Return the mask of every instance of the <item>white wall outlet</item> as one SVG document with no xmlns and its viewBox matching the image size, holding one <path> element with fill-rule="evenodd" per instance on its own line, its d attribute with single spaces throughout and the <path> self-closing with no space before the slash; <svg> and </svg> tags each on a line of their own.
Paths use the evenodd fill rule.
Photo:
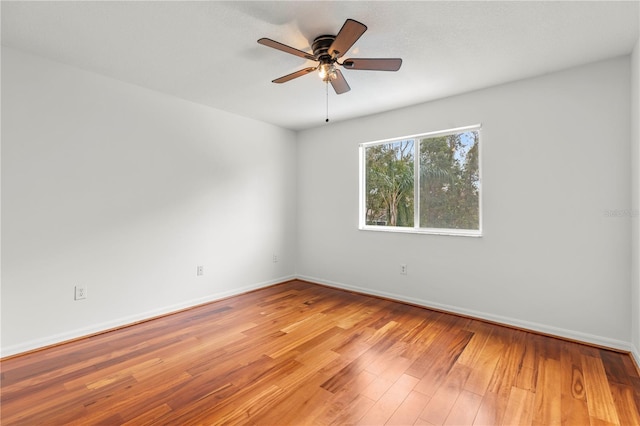
<svg viewBox="0 0 640 426">
<path fill-rule="evenodd" d="M 407 265 L 405 264 L 401 264 L 400 267 L 400 274 L 405 275 L 407 275 Z"/>
<path fill-rule="evenodd" d="M 279 260 L 279 258 L 277 254 L 273 254 L 273 255 L 272 259 L 273 263 L 277 263 Z"/>
<path fill-rule="evenodd" d="M 197 276 L 203 276 L 204 274 L 204 267 L 202 265 L 198 265 L 197 268 Z"/>
<path fill-rule="evenodd" d="M 86 299 L 87 297 L 87 289 L 86 285 L 78 285 L 76 286 L 75 287 L 75 293 L 74 300 L 79 300 Z"/>
</svg>

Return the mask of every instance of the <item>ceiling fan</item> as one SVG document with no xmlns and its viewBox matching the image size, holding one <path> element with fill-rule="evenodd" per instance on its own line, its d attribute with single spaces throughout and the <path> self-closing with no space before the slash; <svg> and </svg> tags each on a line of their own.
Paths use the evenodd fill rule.
<svg viewBox="0 0 640 426">
<path fill-rule="evenodd" d="M 341 62 L 339 60 L 354 44 L 367 29 L 365 25 L 353 19 L 347 19 L 337 35 L 322 35 L 315 38 L 312 44 L 313 53 L 306 52 L 267 38 L 258 39 L 258 43 L 302 58 L 318 62 L 318 66 L 305 68 L 273 80 L 272 83 L 283 83 L 318 70 L 320 78 L 326 83 L 330 83 L 337 94 L 341 94 L 351 90 L 342 73 L 336 66 L 351 70 L 397 71 L 403 62 L 401 58 L 360 58 L 346 59 Z"/>
</svg>

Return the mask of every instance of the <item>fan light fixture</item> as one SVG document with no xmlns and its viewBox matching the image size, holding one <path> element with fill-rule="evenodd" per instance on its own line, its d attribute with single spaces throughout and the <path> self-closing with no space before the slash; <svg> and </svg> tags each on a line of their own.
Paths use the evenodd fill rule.
<svg viewBox="0 0 640 426">
<path fill-rule="evenodd" d="M 325 63 L 318 66 L 318 74 L 320 79 L 326 82 L 337 79 L 336 66 L 332 63 Z"/>
</svg>

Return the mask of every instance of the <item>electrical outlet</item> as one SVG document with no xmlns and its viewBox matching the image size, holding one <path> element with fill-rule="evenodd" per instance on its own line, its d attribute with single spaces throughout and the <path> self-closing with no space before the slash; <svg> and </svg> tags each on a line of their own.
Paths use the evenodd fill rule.
<svg viewBox="0 0 640 426">
<path fill-rule="evenodd" d="M 273 255 L 272 259 L 273 263 L 277 263 L 279 260 L 279 258 L 277 254 L 273 254 Z"/>
<path fill-rule="evenodd" d="M 405 264 L 401 264 L 400 267 L 400 274 L 405 275 L 407 275 L 407 265 Z"/>
<path fill-rule="evenodd" d="M 204 269 L 202 265 L 198 265 L 200 266 L 197 266 L 197 276 L 203 276 L 204 274 Z"/>
<path fill-rule="evenodd" d="M 86 299 L 87 297 L 87 289 L 86 285 L 79 285 L 75 286 L 75 294 L 74 298 L 75 300 L 79 300 Z"/>
</svg>

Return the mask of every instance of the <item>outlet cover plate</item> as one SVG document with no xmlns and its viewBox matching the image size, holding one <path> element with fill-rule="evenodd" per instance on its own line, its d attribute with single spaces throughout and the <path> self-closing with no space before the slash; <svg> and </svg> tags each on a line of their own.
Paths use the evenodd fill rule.
<svg viewBox="0 0 640 426">
<path fill-rule="evenodd" d="M 75 287 L 75 294 L 74 299 L 77 300 L 82 300 L 87 298 L 87 287 L 84 285 L 78 285 L 76 286 Z"/>
</svg>

